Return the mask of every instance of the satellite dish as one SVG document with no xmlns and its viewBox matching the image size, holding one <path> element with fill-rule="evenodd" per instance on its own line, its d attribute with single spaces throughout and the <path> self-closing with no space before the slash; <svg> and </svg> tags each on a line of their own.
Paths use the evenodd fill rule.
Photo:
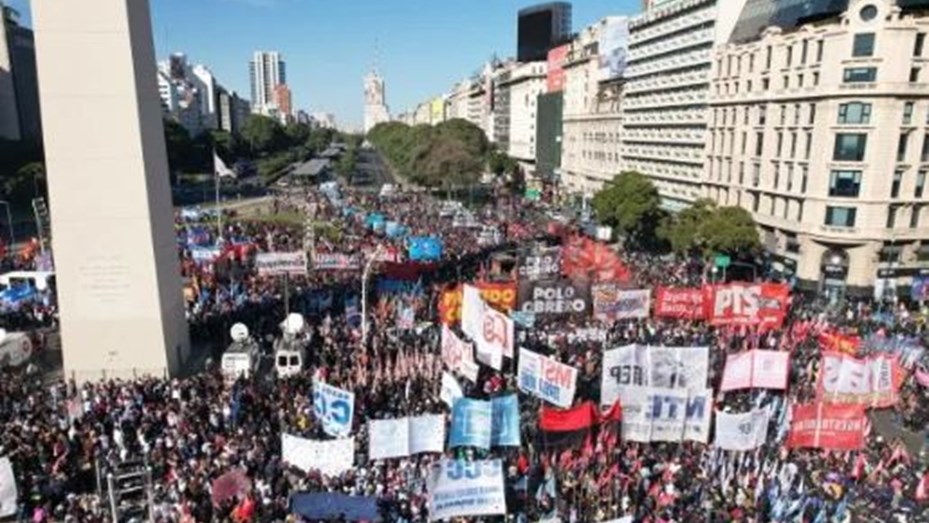
<svg viewBox="0 0 929 523">
<path fill-rule="evenodd" d="M 305 325 L 304 318 L 298 313 L 290 313 L 283 323 L 282 328 L 285 333 L 293 335 L 302 331 Z"/>
<path fill-rule="evenodd" d="M 240 342 L 246 340 L 249 336 L 249 331 L 247 327 L 242 323 L 236 323 L 231 327 L 230 332 L 230 336 L 234 342 Z"/>
</svg>

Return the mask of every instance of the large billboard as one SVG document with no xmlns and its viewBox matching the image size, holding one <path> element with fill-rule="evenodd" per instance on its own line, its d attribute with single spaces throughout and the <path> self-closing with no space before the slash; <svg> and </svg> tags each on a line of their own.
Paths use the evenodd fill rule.
<svg viewBox="0 0 929 523">
<path fill-rule="evenodd" d="M 562 92 L 565 87 L 565 76 L 564 65 L 571 47 L 569 43 L 552 49 L 548 52 L 547 59 L 548 72 L 547 73 L 547 93 Z"/>
<path fill-rule="evenodd" d="M 600 70 L 600 80 L 603 81 L 621 78 L 626 67 L 629 36 L 628 19 L 624 17 L 607 17 L 603 22 L 600 30 L 598 47 Z"/>
</svg>

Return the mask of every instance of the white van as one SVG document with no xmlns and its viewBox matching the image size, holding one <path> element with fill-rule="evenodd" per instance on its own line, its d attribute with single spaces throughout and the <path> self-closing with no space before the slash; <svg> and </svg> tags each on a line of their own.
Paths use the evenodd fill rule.
<svg viewBox="0 0 929 523">
<path fill-rule="evenodd" d="M 298 374 L 304 369 L 308 362 L 307 346 L 307 342 L 304 338 L 305 330 L 305 320 L 299 313 L 292 313 L 281 323 L 282 337 L 275 340 L 274 349 L 275 372 L 278 378 L 287 378 Z"/>
<path fill-rule="evenodd" d="M 0 367 L 17 367 L 23 365 L 32 357 L 33 351 L 32 342 L 26 333 L 18 332 L 11 333 L 1 332 L 2 336 L 2 341 L 0 341 Z"/>
<path fill-rule="evenodd" d="M 54 281 L 55 273 L 46 271 L 13 271 L 0 275 L 0 287 L 5 289 L 17 284 L 26 283 L 40 292 L 46 292 Z"/>
</svg>

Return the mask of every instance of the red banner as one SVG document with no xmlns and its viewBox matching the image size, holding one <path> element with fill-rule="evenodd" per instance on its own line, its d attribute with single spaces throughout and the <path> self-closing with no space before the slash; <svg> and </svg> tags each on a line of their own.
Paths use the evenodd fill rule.
<svg viewBox="0 0 929 523">
<path fill-rule="evenodd" d="M 631 274 L 616 252 L 606 245 L 585 237 L 575 236 L 566 239 L 563 247 L 562 262 L 562 272 L 570 278 L 588 278 L 592 276 L 594 282 L 616 282 L 625 283 L 630 281 Z"/>
<path fill-rule="evenodd" d="M 841 451 L 860 450 L 864 445 L 866 422 L 865 408 L 861 405 L 840 405 L 820 403 L 799 405 L 793 405 L 790 431 L 787 442 L 789 448 L 816 448 Z"/>
<path fill-rule="evenodd" d="M 725 285 L 704 286 L 704 307 L 706 320 L 713 325 L 737 325 L 756 326 L 768 328 L 778 328 L 782 325 L 789 303 L 789 287 L 785 284 L 775 284 L 771 283 L 757 284 L 734 283 Z"/>
<path fill-rule="evenodd" d="M 508 312 L 514 309 L 517 303 L 517 288 L 514 282 L 500 283 L 478 282 L 474 284 L 479 290 L 483 300 L 497 309 Z M 452 325 L 460 321 L 461 317 L 462 290 L 459 286 L 443 292 L 440 297 L 439 308 L 440 320 L 447 325 Z"/>
<path fill-rule="evenodd" d="M 839 352 L 851 355 L 853 356 L 857 354 L 861 344 L 861 340 L 859 336 L 847 335 L 840 334 L 833 332 L 823 332 L 818 335 L 818 340 L 824 352 Z"/>
<path fill-rule="evenodd" d="M 701 288 L 679 288 L 659 287 L 656 294 L 655 305 L 655 316 L 660 317 L 684 319 L 704 319 L 704 295 Z"/>
</svg>

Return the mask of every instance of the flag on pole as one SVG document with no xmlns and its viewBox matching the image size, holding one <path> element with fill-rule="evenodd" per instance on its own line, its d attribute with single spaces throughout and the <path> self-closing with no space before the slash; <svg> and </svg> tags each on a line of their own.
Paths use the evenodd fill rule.
<svg viewBox="0 0 929 523">
<path fill-rule="evenodd" d="M 214 150 L 213 152 L 214 168 L 214 175 L 220 178 L 228 177 L 236 178 L 236 173 L 227 166 Z"/>
</svg>

